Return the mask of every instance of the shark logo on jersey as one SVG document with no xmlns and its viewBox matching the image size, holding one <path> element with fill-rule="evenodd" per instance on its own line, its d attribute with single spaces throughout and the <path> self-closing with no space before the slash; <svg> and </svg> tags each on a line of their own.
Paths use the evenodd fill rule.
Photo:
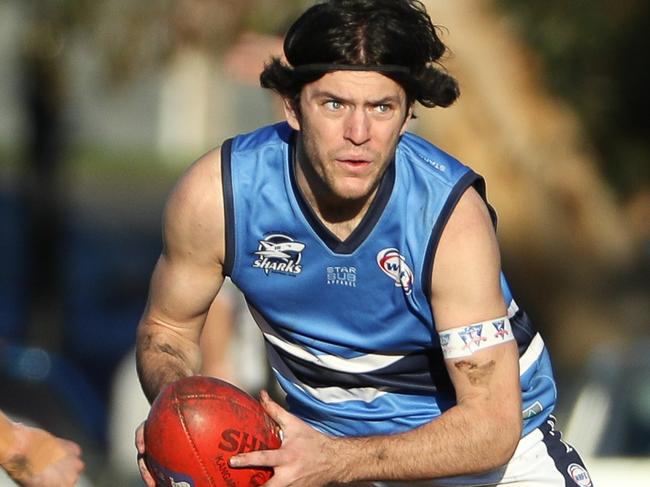
<svg viewBox="0 0 650 487">
<path fill-rule="evenodd" d="M 259 257 L 252 264 L 253 267 L 262 269 L 267 276 L 271 272 L 293 275 L 297 275 L 302 271 L 301 258 L 301 254 L 305 247 L 305 244 L 298 242 L 287 236 L 282 234 L 272 234 L 259 241 L 258 250 L 253 253 Z"/>
<path fill-rule="evenodd" d="M 406 262 L 405 257 L 401 255 L 397 249 L 393 248 L 388 248 L 380 251 L 377 255 L 377 262 L 381 270 L 395 281 L 395 286 L 402 288 L 406 294 L 411 294 L 414 281 L 414 276 L 412 271 Z"/>
</svg>

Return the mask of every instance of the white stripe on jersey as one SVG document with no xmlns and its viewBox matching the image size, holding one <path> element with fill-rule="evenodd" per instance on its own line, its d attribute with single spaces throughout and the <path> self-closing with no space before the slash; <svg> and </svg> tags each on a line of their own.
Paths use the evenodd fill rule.
<svg viewBox="0 0 650 487">
<path fill-rule="evenodd" d="M 522 355 L 519 360 L 520 366 L 520 376 L 524 375 L 524 374 L 537 360 L 541 355 L 545 347 L 543 340 L 540 334 L 536 333 L 528 346 L 526 350 Z"/>
<path fill-rule="evenodd" d="M 297 358 L 332 370 L 350 373 L 365 373 L 370 372 L 384 368 L 404 358 L 406 355 L 398 354 L 385 355 L 379 354 L 364 354 L 349 359 L 338 356 L 325 354 L 315 354 L 310 352 L 301 346 L 286 341 L 280 337 L 266 321 L 262 315 L 253 307 L 249 306 L 250 311 L 265 337 L 272 345 Z"/>
<path fill-rule="evenodd" d="M 371 372 L 375 370 L 381 369 L 404 358 L 404 355 L 389 355 L 367 354 L 348 359 L 332 355 L 316 355 L 309 352 L 300 346 L 286 342 L 277 336 L 268 333 L 264 333 L 265 337 L 271 344 L 297 358 L 332 370 L 350 373 L 362 373 Z"/>
</svg>

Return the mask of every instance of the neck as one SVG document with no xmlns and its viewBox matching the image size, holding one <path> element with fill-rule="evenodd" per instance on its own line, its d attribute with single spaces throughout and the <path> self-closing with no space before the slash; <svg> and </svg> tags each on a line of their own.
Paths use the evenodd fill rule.
<svg viewBox="0 0 650 487">
<path fill-rule="evenodd" d="M 294 159 L 294 171 L 299 189 L 308 204 L 322 223 L 335 235 L 342 241 L 346 239 L 360 223 L 367 212 L 377 192 L 377 186 L 365 197 L 357 199 L 347 199 L 339 197 L 330 190 L 313 168 L 299 142 Z"/>
</svg>

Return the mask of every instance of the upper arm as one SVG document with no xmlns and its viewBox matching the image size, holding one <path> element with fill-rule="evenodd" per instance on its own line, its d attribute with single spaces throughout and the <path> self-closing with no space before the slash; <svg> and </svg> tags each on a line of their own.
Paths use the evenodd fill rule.
<svg viewBox="0 0 650 487">
<path fill-rule="evenodd" d="M 152 276 L 147 307 L 142 325 L 160 325 L 173 330 L 193 341 L 197 341 L 207 312 L 223 281 L 223 264 L 225 248 L 224 212 L 220 168 L 220 150 L 216 149 L 198 160 L 186 171 L 171 193 L 164 212 L 163 223 L 163 249 Z"/>
<path fill-rule="evenodd" d="M 485 203 L 474 189 L 470 187 L 460 199 L 443 231 L 434 259 L 431 284 L 431 305 L 438 332 L 503 317 L 507 313 L 500 282 L 500 256 L 494 229 Z M 467 357 L 444 360 L 455 388 L 458 404 L 468 402 L 481 408 L 499 408 L 499 412 L 508 413 L 510 418 L 520 417 L 520 393 L 517 348 L 514 341 L 504 343 L 478 350 Z"/>
<path fill-rule="evenodd" d="M 469 188 L 460 199 L 443 230 L 434 258 L 431 280 L 431 303 L 438 332 L 451 328 L 483 321 L 487 319 L 504 316 L 506 309 L 500 285 L 500 255 L 493 226 L 485 203 L 473 188 Z"/>
</svg>

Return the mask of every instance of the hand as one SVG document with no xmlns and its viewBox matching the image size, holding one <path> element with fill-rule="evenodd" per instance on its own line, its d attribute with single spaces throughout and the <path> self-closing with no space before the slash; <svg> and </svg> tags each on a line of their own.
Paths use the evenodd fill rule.
<svg viewBox="0 0 650 487">
<path fill-rule="evenodd" d="M 12 455 L 3 465 L 9 475 L 15 482 L 24 487 L 71 487 L 76 484 L 85 465 L 81 459 L 81 448 L 76 443 L 56 437 L 42 429 L 14 423 L 14 450 Z"/>
<path fill-rule="evenodd" d="M 276 450 L 265 450 L 239 454 L 231 458 L 230 463 L 232 467 L 238 467 L 265 466 L 274 468 L 274 476 L 264 485 L 268 487 L 286 487 L 290 486 L 311 487 L 319 487 L 340 479 L 339 475 L 341 467 L 341 463 L 335 454 L 335 439 L 327 436 L 317 431 L 306 423 L 288 412 L 270 398 L 266 391 L 262 391 L 260 396 L 261 404 L 269 415 L 281 428 L 283 439 L 281 448 Z"/>
<path fill-rule="evenodd" d="M 144 425 L 146 423 L 142 422 L 136 430 L 135 441 L 135 445 L 138 452 L 138 465 L 141 476 L 147 487 L 156 487 L 156 483 L 153 477 L 146 466 L 145 459 Z"/>
</svg>

